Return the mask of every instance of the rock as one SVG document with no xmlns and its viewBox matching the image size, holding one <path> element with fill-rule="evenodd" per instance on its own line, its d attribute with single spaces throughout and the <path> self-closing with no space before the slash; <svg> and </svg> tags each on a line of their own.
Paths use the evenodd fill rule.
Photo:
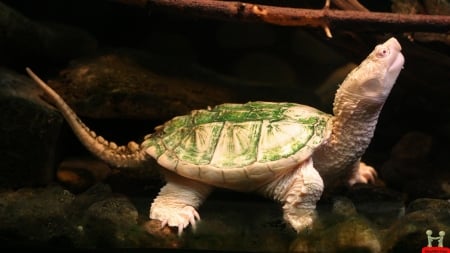
<svg viewBox="0 0 450 253">
<path fill-rule="evenodd" d="M 138 213 L 133 203 L 126 197 L 113 194 L 110 188 L 103 184 L 98 184 L 82 194 L 75 195 L 57 185 L 53 185 L 42 188 L 24 188 L 17 191 L 7 191 L 0 193 L 0 242 L 3 246 L 26 247 L 84 248 L 103 247 L 136 247 L 144 245 L 150 246 L 159 245 L 158 238 L 150 236 L 138 223 Z"/>
<path fill-rule="evenodd" d="M 389 226 L 400 217 L 404 215 L 405 211 L 405 197 L 401 193 L 385 187 L 365 184 L 357 184 L 351 187 L 346 195 L 354 204 L 359 214 L 362 215 L 378 226 L 385 228 Z"/>
<path fill-rule="evenodd" d="M 213 197 L 200 208 L 202 218 L 195 233 L 188 232 L 184 238 L 184 248 L 200 250 L 218 250 L 231 252 L 235 251 L 254 252 L 286 252 L 295 234 L 294 230 L 286 226 L 282 220 L 281 208 L 277 204 L 267 200 L 246 199 L 242 200 L 226 200 L 216 201 Z"/>
<path fill-rule="evenodd" d="M 31 80 L 6 69 L 0 67 L 0 130 L 0 151 L 0 159 L 2 162 L 2 168 L 0 171 L 0 187 L 17 187 L 37 185 L 44 185 L 53 181 L 55 172 L 54 169 L 59 148 L 58 143 L 59 134 L 63 119 L 59 112 L 50 106 L 39 98 L 40 90 Z"/>
<path fill-rule="evenodd" d="M 408 212 L 390 227 L 385 237 L 385 251 L 394 253 L 399 252 L 421 252 L 421 248 L 427 246 L 427 237 L 425 232 L 430 229 L 437 235 L 437 231 L 450 231 L 450 212 L 449 203 L 447 200 L 427 199 L 420 199 L 410 203 L 407 208 Z"/>
<path fill-rule="evenodd" d="M 446 211 L 450 212 L 450 200 L 444 201 L 446 200 L 439 199 L 421 198 L 415 200 L 408 205 L 406 210 L 406 214 L 412 213 L 416 211 L 427 210 L 441 211 L 445 212 Z"/>
<path fill-rule="evenodd" d="M 352 201 L 349 198 L 338 196 L 333 199 L 332 213 L 338 215 L 346 217 L 351 217 L 357 215 L 358 213 L 355 206 Z"/>
<path fill-rule="evenodd" d="M 18 246 L 25 247 L 33 245 L 43 245 L 59 247 L 68 247 L 73 246 L 72 240 L 78 233 L 68 218 L 67 212 L 69 211 L 75 196 L 69 192 L 58 186 L 49 186 L 51 187 L 33 189 L 29 188 L 25 188 L 15 191 L 2 192 L 0 195 L 0 235 L 1 241 L 11 246 Z"/>
<path fill-rule="evenodd" d="M 121 196 L 112 196 L 94 203 L 86 210 L 83 225 L 79 226 L 84 234 L 84 238 L 89 246 L 95 245 L 97 247 L 138 247 L 140 242 L 133 239 L 138 236 L 140 229 L 138 225 L 138 213 L 134 205 L 130 202 L 128 198 Z"/>
<path fill-rule="evenodd" d="M 380 235 L 372 224 L 366 219 L 359 215 L 349 215 L 343 216 L 339 214 L 330 214 L 330 216 L 325 218 L 321 214 L 321 224 L 312 229 L 312 231 L 300 233 L 290 246 L 289 252 L 363 252 L 370 252 L 377 253 L 381 252 L 381 244 L 379 239 Z"/>
<path fill-rule="evenodd" d="M 52 185 L 42 188 L 26 188 L 16 191 L 4 191 L 0 193 L 0 244 L 8 246 L 60 247 L 69 248 L 112 248 L 135 247 L 206 250 L 217 250 L 265 252 L 296 252 L 412 252 L 426 245 L 426 238 L 424 232 L 428 229 L 435 231 L 450 231 L 450 201 L 434 199 L 420 199 L 410 203 L 405 216 L 401 217 L 387 229 L 377 230 L 378 226 L 357 212 L 358 203 L 354 203 L 347 197 L 335 197 L 331 212 L 320 206 L 318 219 L 311 230 L 304 231 L 297 235 L 282 222 L 282 215 L 280 207 L 271 201 L 240 196 L 241 200 L 217 198 L 221 195 L 212 196 L 201 209 L 202 217 L 195 233 L 188 227 L 182 237 L 178 237 L 176 230 L 166 227 L 162 230 L 159 221 L 148 221 L 148 203 L 158 192 L 149 193 L 146 198 L 136 197 L 129 198 L 113 192 L 109 186 L 102 183 L 98 183 L 84 192 L 74 195 L 60 186 Z M 373 200 L 373 204 L 386 205 L 383 201 Z"/>
<path fill-rule="evenodd" d="M 48 83 L 75 109 L 79 115 L 94 118 L 158 119 L 164 119 L 189 112 L 193 108 L 203 108 L 227 100 L 231 100 L 231 92 L 221 88 L 209 86 L 204 83 L 176 78 L 165 75 L 161 75 L 152 70 L 147 69 L 148 64 L 152 66 L 158 62 L 163 65 L 167 64 L 150 55 L 128 50 L 115 50 L 117 51 L 102 54 L 72 62 L 71 66 L 61 72 L 61 77 Z"/>
<path fill-rule="evenodd" d="M 110 197 L 113 193 L 111 187 L 107 184 L 102 183 L 98 183 L 89 188 L 85 191 L 81 193 L 76 195 L 71 212 L 76 216 L 83 216 L 84 212 L 88 208 L 96 202 L 104 200 Z"/>
<path fill-rule="evenodd" d="M 97 46 L 97 42 L 91 35 L 80 29 L 66 25 L 54 24 L 45 24 L 33 21 L 4 4 L 0 2 L 0 28 L 3 32 L 0 35 L 0 63 L 11 65 L 16 63 L 22 67 L 23 62 L 33 65 L 37 63 L 49 62 L 51 63 L 64 62 L 70 59 L 93 51 Z"/>
<path fill-rule="evenodd" d="M 158 192 L 148 193 L 145 198 L 136 196 L 129 198 L 113 192 L 109 186 L 102 183 L 98 183 L 84 192 L 74 195 L 60 186 L 53 185 L 42 188 L 26 188 L 16 191 L 5 191 L 0 194 L 0 244 L 12 246 L 60 247 L 77 249 L 86 248 L 113 248 L 134 247 L 184 249 L 221 249 L 275 252 L 282 252 L 286 250 L 295 233 L 284 225 L 281 221 L 281 211 L 277 205 L 271 201 L 227 201 L 227 208 L 223 208 L 223 202 L 209 201 L 202 207 L 202 219 L 198 224 L 197 232 L 193 234 L 190 226 L 185 232 L 182 237 L 178 237 L 176 229 L 166 227 L 161 230 L 161 222 L 154 220 L 149 221 L 147 216 L 150 201 Z M 260 210 L 255 213 L 255 207 Z"/>
<path fill-rule="evenodd" d="M 86 58 L 73 61 L 70 66 L 61 72 L 61 76 L 48 82 L 74 109 L 79 115 L 94 118 L 112 118 L 146 120 L 167 120 L 175 116 L 186 114 L 194 109 L 201 109 L 227 102 L 247 102 L 251 100 L 289 101 L 298 101 L 298 94 L 303 94 L 304 102 L 308 104 L 316 98 L 314 94 L 298 88 L 282 89 L 275 87 L 259 87 L 255 90 L 254 86 L 259 84 L 243 84 L 242 80 L 219 74 L 191 62 L 129 49 L 118 49 L 105 52 Z"/>
</svg>

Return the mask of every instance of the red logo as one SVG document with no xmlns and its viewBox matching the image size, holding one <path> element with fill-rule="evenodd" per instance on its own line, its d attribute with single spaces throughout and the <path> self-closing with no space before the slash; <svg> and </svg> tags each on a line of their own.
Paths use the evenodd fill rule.
<svg viewBox="0 0 450 253">
<path fill-rule="evenodd" d="M 450 248 L 444 247 L 443 245 L 445 233 L 444 231 L 440 231 L 439 234 L 439 236 L 434 237 L 432 236 L 433 232 L 431 230 L 427 230 L 426 233 L 428 241 L 428 245 L 427 246 L 422 248 L 422 253 L 450 253 Z M 438 243 L 437 247 L 433 246 L 432 243 L 434 241 L 438 241 Z"/>
</svg>

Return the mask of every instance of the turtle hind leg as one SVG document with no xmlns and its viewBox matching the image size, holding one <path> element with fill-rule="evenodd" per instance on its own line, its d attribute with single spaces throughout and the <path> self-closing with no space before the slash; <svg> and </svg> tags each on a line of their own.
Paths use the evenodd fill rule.
<svg viewBox="0 0 450 253">
<path fill-rule="evenodd" d="M 167 184 L 161 188 L 158 196 L 154 200 L 150 208 L 150 219 L 155 219 L 161 221 L 162 227 L 166 226 L 178 228 L 178 234 L 181 235 L 184 230 L 190 223 L 195 231 L 196 221 L 201 219 L 196 209 L 200 206 L 212 190 L 212 187 L 208 185 L 182 177 L 172 173 L 166 173 L 166 178 Z"/>
<path fill-rule="evenodd" d="M 266 192 L 278 200 L 283 204 L 283 219 L 298 232 L 311 227 L 316 217 L 316 203 L 321 197 L 324 188 L 324 184 L 322 178 L 313 166 L 312 158 L 310 158 L 302 163 L 292 174 L 287 175 L 267 187 Z"/>
</svg>

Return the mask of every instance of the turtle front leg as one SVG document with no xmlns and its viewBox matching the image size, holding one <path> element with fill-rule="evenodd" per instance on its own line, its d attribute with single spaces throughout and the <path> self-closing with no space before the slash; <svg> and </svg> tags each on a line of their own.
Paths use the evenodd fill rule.
<svg viewBox="0 0 450 253">
<path fill-rule="evenodd" d="M 161 221 L 162 227 L 167 225 L 171 227 L 178 227 L 178 234 L 181 235 L 184 230 L 190 223 L 195 231 L 196 222 L 200 217 L 196 209 L 200 206 L 212 190 L 211 186 L 199 182 L 184 178 L 172 173 L 167 173 L 165 176 L 167 183 L 160 191 L 158 196 L 154 200 L 150 209 L 150 219 L 156 219 Z"/>
<path fill-rule="evenodd" d="M 316 212 L 315 210 L 317 201 L 320 199 L 324 188 L 324 184 L 322 178 L 313 166 L 312 158 L 311 158 L 299 165 L 297 169 L 290 174 L 282 177 L 274 184 L 270 185 L 268 189 L 276 199 L 283 203 L 284 220 L 294 228 L 298 232 L 306 228 L 310 228 L 316 217 Z"/>
</svg>

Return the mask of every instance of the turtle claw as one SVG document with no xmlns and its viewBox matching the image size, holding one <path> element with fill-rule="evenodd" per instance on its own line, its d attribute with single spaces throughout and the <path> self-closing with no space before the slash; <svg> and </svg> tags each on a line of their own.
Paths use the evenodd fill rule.
<svg viewBox="0 0 450 253">
<path fill-rule="evenodd" d="M 161 221 L 161 225 L 160 228 L 162 229 L 168 224 L 167 220 L 163 220 L 165 221 Z"/>
<path fill-rule="evenodd" d="M 358 183 L 363 183 L 365 184 L 370 183 L 374 184 L 378 176 L 376 171 L 373 167 L 368 165 L 363 162 L 359 162 L 359 166 L 353 176 L 350 178 L 348 182 L 350 186 L 355 184 Z"/>
<path fill-rule="evenodd" d="M 184 228 L 183 225 L 179 224 L 181 225 L 178 225 L 178 236 L 181 236 Z"/>
<path fill-rule="evenodd" d="M 192 218 L 191 216 L 189 222 L 192 226 L 192 228 L 195 233 L 196 230 L 196 225 L 197 219 L 199 222 L 200 218 L 200 217 L 198 213 L 194 210 L 195 212 L 194 211 Z"/>
<path fill-rule="evenodd" d="M 173 227 L 177 227 L 178 235 L 181 236 L 184 230 L 187 226 L 191 224 L 194 232 L 196 228 L 196 223 L 200 218 L 199 214 L 192 206 L 176 207 L 163 207 L 153 206 L 150 213 L 150 219 L 156 219 L 161 221 L 161 228 L 164 228 L 166 226 Z"/>
</svg>

